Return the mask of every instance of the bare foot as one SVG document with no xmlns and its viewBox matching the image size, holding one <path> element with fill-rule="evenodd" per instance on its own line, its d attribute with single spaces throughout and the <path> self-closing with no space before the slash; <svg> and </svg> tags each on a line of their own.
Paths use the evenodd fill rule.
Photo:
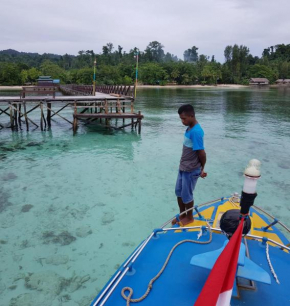
<svg viewBox="0 0 290 306">
<path fill-rule="evenodd" d="M 176 218 L 173 220 L 172 220 L 171 224 L 174 225 L 179 223 L 179 221 L 178 222 Z M 187 217 L 184 215 L 180 216 L 179 217 L 180 222 L 181 221 L 182 221 Z"/>
<path fill-rule="evenodd" d="M 185 226 L 193 222 L 194 222 L 194 218 L 193 217 L 191 218 L 186 217 L 184 218 L 183 218 L 181 222 L 183 226 Z"/>
</svg>

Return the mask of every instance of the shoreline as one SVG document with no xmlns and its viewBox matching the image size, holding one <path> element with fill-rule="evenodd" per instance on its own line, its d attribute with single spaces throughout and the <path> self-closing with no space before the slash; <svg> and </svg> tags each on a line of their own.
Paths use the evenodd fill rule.
<svg viewBox="0 0 290 306">
<path fill-rule="evenodd" d="M 247 85 L 231 84 L 222 84 L 220 85 L 175 85 L 163 85 L 165 86 L 157 85 L 138 85 L 137 88 L 244 88 L 248 87 Z M 0 91 L 11 91 L 22 90 L 22 86 L 1 86 L 0 84 Z"/>
<path fill-rule="evenodd" d="M 157 85 L 138 85 L 137 88 L 245 88 L 249 87 L 248 85 L 230 84 L 221 84 L 217 85 L 163 85 L 165 86 Z"/>
<path fill-rule="evenodd" d="M 142 89 L 150 88 L 150 89 L 154 88 L 158 89 L 167 88 L 173 89 L 182 88 L 228 88 L 234 89 L 245 88 L 253 88 L 257 87 L 258 88 L 259 86 L 244 85 L 236 84 L 220 84 L 218 85 L 163 85 L 165 86 L 157 85 L 138 85 L 137 88 Z M 1 86 L 0 84 L 0 91 L 18 91 L 22 90 L 22 86 Z M 273 83 L 273 85 L 268 85 L 264 87 L 267 88 L 265 87 L 273 88 L 283 88 L 287 87 L 288 88 L 289 86 L 274 85 Z"/>
</svg>

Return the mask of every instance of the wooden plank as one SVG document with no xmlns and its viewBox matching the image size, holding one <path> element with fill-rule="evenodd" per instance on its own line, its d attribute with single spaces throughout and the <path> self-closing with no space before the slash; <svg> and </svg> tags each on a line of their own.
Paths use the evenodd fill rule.
<svg viewBox="0 0 290 306">
<path fill-rule="evenodd" d="M 20 127 L 21 129 L 21 114 L 20 116 L 21 112 L 21 108 L 22 104 L 19 104 L 18 106 L 19 110 L 18 115 L 18 124 Z"/>
<path fill-rule="evenodd" d="M 43 125 L 44 123 L 44 127 L 45 129 L 46 127 L 46 122 L 43 109 L 43 104 L 42 102 L 40 108 L 41 106 L 41 128 L 42 132 L 44 129 L 43 130 Z M 49 109 L 48 107 L 47 109 Z"/>
<path fill-rule="evenodd" d="M 40 106 L 41 112 L 41 116 L 40 123 L 41 131 L 43 131 L 43 105 L 41 102 Z"/>
<path fill-rule="evenodd" d="M 67 103 L 67 104 L 57 111 L 55 114 L 51 115 L 51 118 L 54 116 L 66 107 L 70 105 L 71 105 L 71 103 Z M 47 104 L 51 109 L 51 103 L 47 103 Z"/>
<path fill-rule="evenodd" d="M 77 109 L 80 109 L 85 108 L 86 110 L 89 109 L 94 109 L 96 106 L 96 108 L 100 108 L 105 109 L 106 106 L 104 105 L 105 106 L 101 105 L 91 106 L 83 105 L 79 105 L 78 104 Z M 131 109 L 131 106 L 124 106 L 124 108 Z M 113 107 L 117 107 L 117 103 L 116 105 L 112 105 L 112 107 L 110 104 L 110 108 Z"/>
<path fill-rule="evenodd" d="M 1 115 L 3 113 L 10 117 L 10 114 L 8 113 L 7 112 L 8 109 L 10 109 L 9 105 L 5 110 L 3 110 L 0 108 L 1 113 L 0 114 Z M 20 117 L 22 117 L 21 114 Z M 15 105 L 17 105 L 16 103 Z M 22 122 L 24 122 L 23 120 Z"/>
<path fill-rule="evenodd" d="M 132 99 L 131 102 L 131 113 L 135 112 L 134 111 L 134 99 Z"/>
<path fill-rule="evenodd" d="M 141 119 L 138 119 L 139 123 L 138 129 L 138 133 L 141 134 Z M 138 114 L 141 115 L 141 113 L 139 110 Z"/>
<path fill-rule="evenodd" d="M 16 129 L 18 129 L 17 114 L 18 110 L 15 106 L 14 109 L 14 125 Z"/>
<path fill-rule="evenodd" d="M 10 117 L 10 115 L 11 114 L 7 113 L 7 110 L 10 108 L 8 107 L 4 110 L 3 111 L 0 107 L 1 114 L 0 112 L 0 115 L 3 113 Z"/>
<path fill-rule="evenodd" d="M 55 113 L 57 112 L 55 112 L 51 109 L 49 110 L 64 120 L 73 125 L 73 122 L 70 121 L 62 116 L 58 114 Z M 46 105 L 47 109 L 49 109 L 48 105 L 47 107 Z"/>
<path fill-rule="evenodd" d="M 38 127 L 38 125 L 32 121 L 32 120 L 27 117 L 27 119 L 37 127 Z M 11 105 L 11 109 L 15 107 Z M 24 114 L 21 113 L 23 117 Z"/>
<path fill-rule="evenodd" d="M 73 127 L 73 133 L 75 136 L 77 129 L 77 119 L 76 114 L 77 116 L 77 110 L 76 105 L 77 105 L 75 101 L 74 106 L 74 112 Z"/>
<path fill-rule="evenodd" d="M 112 113 L 107 113 L 109 114 L 103 113 L 99 113 L 97 114 L 77 114 L 76 117 L 79 118 L 108 118 L 106 119 L 115 118 L 113 119 L 118 118 L 123 119 L 121 118 L 127 119 L 125 118 L 129 119 L 133 118 L 134 119 L 136 118 L 143 119 L 143 115 L 127 113 L 126 114 Z"/>
<path fill-rule="evenodd" d="M 130 123 L 119 127 L 117 128 L 120 129 L 133 125 L 132 124 L 132 123 Z M 134 123 L 133 121 L 133 124 L 135 124 L 139 121 L 135 121 Z"/>
<path fill-rule="evenodd" d="M 26 113 L 26 115 L 31 112 L 35 109 L 39 107 L 40 105 L 39 103 L 38 105 L 31 109 Z M 24 116 L 22 113 L 21 117 Z M 24 103 L 25 103 L 25 102 L 24 101 Z"/>
<path fill-rule="evenodd" d="M 47 122 L 49 129 L 51 126 L 51 112 L 49 108 L 48 110 L 47 108 Z M 51 108 L 51 103 L 47 103 L 47 106 L 50 108 Z"/>
<path fill-rule="evenodd" d="M 92 102 L 104 101 L 105 99 L 109 101 L 112 100 L 118 100 L 116 99 L 118 98 L 107 95 L 102 96 L 58 96 L 53 99 L 54 98 L 43 96 L 31 96 L 28 98 L 22 99 L 24 98 L 8 97 L 0 97 L 0 103 L 22 103 L 23 101 L 34 102 L 41 102 L 66 103 L 70 102 L 73 104 L 76 99 L 78 103 L 85 102 L 89 103 Z M 123 100 L 127 100 L 131 98 L 127 97 L 129 98 L 123 97 L 119 97 L 118 99 Z"/>
<path fill-rule="evenodd" d="M 23 103 L 24 109 L 24 114 L 26 126 L 27 131 L 29 131 L 29 126 L 26 110 L 26 103 L 25 102 Z"/>
<path fill-rule="evenodd" d="M 13 125 L 14 122 L 13 116 L 12 113 L 13 115 L 12 111 L 12 107 L 11 103 L 9 107 L 10 109 L 10 126 L 12 130 L 14 126 L 14 123 Z"/>
</svg>

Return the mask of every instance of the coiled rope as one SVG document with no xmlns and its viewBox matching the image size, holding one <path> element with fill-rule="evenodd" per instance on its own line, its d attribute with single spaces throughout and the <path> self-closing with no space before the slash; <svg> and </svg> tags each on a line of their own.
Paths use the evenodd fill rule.
<svg viewBox="0 0 290 306">
<path fill-rule="evenodd" d="M 192 243 L 203 244 L 207 244 L 211 242 L 212 240 L 212 232 L 209 223 L 206 221 L 209 230 L 209 234 L 210 236 L 208 241 L 203 241 L 191 240 L 189 239 L 183 240 L 174 245 L 170 252 L 169 253 L 160 271 L 158 272 L 156 276 L 149 281 L 147 289 L 143 296 L 139 297 L 141 298 L 133 299 L 131 298 L 133 294 L 133 289 L 130 287 L 124 287 L 121 292 L 122 297 L 127 301 L 126 306 L 130 306 L 130 303 L 135 303 L 140 302 L 146 298 L 149 294 L 153 286 L 153 284 L 161 275 L 165 269 L 175 249 L 180 245 L 187 242 Z M 127 290 L 129 293 L 126 297 L 125 293 Z"/>
</svg>

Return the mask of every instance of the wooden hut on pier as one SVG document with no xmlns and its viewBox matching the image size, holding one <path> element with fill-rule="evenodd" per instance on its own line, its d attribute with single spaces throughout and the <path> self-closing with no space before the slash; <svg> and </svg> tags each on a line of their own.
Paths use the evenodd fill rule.
<svg viewBox="0 0 290 306">
<path fill-rule="evenodd" d="M 39 78 L 37 80 L 37 86 L 45 87 L 46 86 L 54 86 L 53 79 L 52 80 L 51 76 L 39 76 Z"/>
<path fill-rule="evenodd" d="M 267 78 L 251 78 L 249 84 L 250 85 L 269 85 L 270 82 L 269 81 Z"/>
<path fill-rule="evenodd" d="M 274 82 L 278 85 L 290 85 L 290 79 L 279 79 Z"/>
</svg>

